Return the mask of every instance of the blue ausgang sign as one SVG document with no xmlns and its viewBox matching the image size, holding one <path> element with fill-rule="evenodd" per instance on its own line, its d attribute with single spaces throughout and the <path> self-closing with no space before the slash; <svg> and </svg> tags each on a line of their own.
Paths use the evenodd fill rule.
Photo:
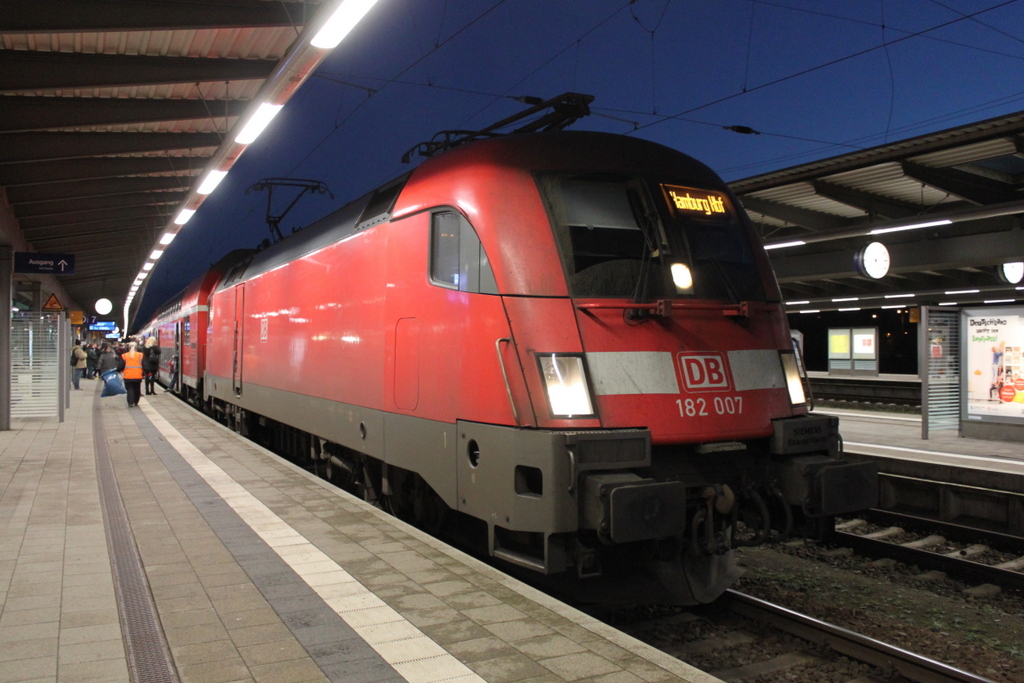
<svg viewBox="0 0 1024 683">
<path fill-rule="evenodd" d="M 75 254 L 64 254 L 21 252 L 14 252 L 14 273 L 39 274 L 71 275 L 75 273 Z"/>
</svg>

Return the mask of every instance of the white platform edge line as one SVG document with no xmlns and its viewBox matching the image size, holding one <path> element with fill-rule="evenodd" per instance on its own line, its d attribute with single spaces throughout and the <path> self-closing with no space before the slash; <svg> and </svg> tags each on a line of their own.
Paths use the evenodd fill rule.
<svg viewBox="0 0 1024 683">
<path fill-rule="evenodd" d="M 497 582 L 503 586 L 539 604 L 608 641 L 677 676 L 686 683 L 726 683 L 720 679 L 602 622 L 564 603 L 555 599 L 461 551 L 456 549 L 375 507 L 368 504 L 253 442 L 245 441 L 254 451 L 261 454 L 341 498 L 349 505 L 354 505 L 366 510 L 380 520 L 409 535 Z M 243 438 L 231 429 L 196 410 L 195 417 L 236 438 Z"/>
<path fill-rule="evenodd" d="M 891 456 L 900 459 L 910 459 L 908 458 L 900 458 L 899 453 L 916 454 L 921 454 L 941 459 L 943 464 L 966 468 L 971 466 L 963 461 L 975 461 L 979 463 L 993 464 L 1000 467 L 994 468 L 986 468 L 995 471 L 1012 474 L 1021 474 L 1023 463 L 1009 458 L 989 457 L 957 453 L 936 451 L 894 446 L 889 446 L 867 443 L 846 441 L 843 446 L 877 450 L 881 452 L 893 451 Z"/>
<path fill-rule="evenodd" d="M 140 407 L 156 428 L 178 452 L 264 541 L 306 582 L 302 564 L 295 565 L 280 553 L 275 543 L 284 527 L 300 535 L 298 531 L 286 523 L 204 454 L 147 403 L 141 403 Z M 429 659 L 444 663 L 444 668 L 448 673 L 437 681 L 445 680 L 455 675 L 461 680 L 485 683 L 483 679 L 455 657 L 437 645 L 442 654 L 432 654 Z M 396 651 L 385 643 L 368 643 L 373 649 L 406 680 L 427 683 L 421 676 L 409 677 L 397 667 L 408 667 L 415 662 L 399 657 L 397 662 L 389 659 Z M 370 609 L 393 612 L 388 616 L 388 623 L 396 623 L 412 628 L 423 637 L 434 642 L 364 586 L 357 595 L 381 604 Z M 352 618 L 351 612 L 335 611 L 357 633 L 367 625 L 360 620 Z M 328 562 L 351 581 L 355 580 L 341 567 L 307 541 L 311 549 L 324 558 L 317 565 Z M 310 586 L 319 594 L 318 586 Z M 332 600 L 328 598 L 324 600 L 329 606 Z M 294 549 L 296 545 L 288 545 L 288 549 Z M 365 613 L 365 609 L 357 612 Z"/>
</svg>

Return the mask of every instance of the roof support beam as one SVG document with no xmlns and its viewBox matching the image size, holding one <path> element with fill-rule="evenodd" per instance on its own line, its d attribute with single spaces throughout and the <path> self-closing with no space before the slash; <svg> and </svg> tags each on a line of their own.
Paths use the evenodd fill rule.
<svg viewBox="0 0 1024 683">
<path fill-rule="evenodd" d="M 238 100 L 221 101 L 151 99 L 104 98 L 40 97 L 1 97 L 0 102 L 0 132 L 16 132 L 85 126 L 99 126 L 168 121 L 213 119 L 217 120 L 241 114 L 249 102 Z"/>
<path fill-rule="evenodd" d="M 108 236 L 114 234 L 132 234 L 139 231 L 146 232 L 145 239 L 151 239 L 148 234 L 149 230 L 162 227 L 163 223 L 156 221 L 152 218 L 128 218 L 108 221 L 101 224 L 82 226 L 75 230 L 73 225 L 70 228 L 58 231 L 51 235 L 34 239 L 33 244 L 44 244 L 50 241 L 58 240 L 63 243 L 72 244 L 85 244 L 92 246 L 91 240 L 103 236 Z"/>
<path fill-rule="evenodd" d="M 36 202 L 51 202 L 59 200 L 73 200 L 77 198 L 116 195 L 140 192 L 153 192 L 161 190 L 187 190 L 189 183 L 177 176 L 155 176 L 91 180 L 45 185 L 24 186 L 7 190 L 9 201 L 17 213 L 20 204 Z"/>
<path fill-rule="evenodd" d="M 4 11 L 0 16 L 0 33 L 41 33 L 194 29 L 273 27 L 303 25 L 318 7 L 315 3 L 309 10 L 303 2 L 253 2 L 249 0 L 205 0 L 201 2 L 174 0 L 149 0 L 132 4 L 129 12 L 121 0 L 5 0 Z"/>
<path fill-rule="evenodd" d="M 824 213 L 777 203 L 748 195 L 738 197 L 745 208 L 759 213 L 803 227 L 814 232 L 843 229 L 848 229 L 856 227 L 857 223 L 848 219 L 833 216 Z"/>
<path fill-rule="evenodd" d="M 1011 201 L 1020 197 L 1011 186 L 970 173 L 950 168 L 932 168 L 904 160 L 901 164 L 905 175 L 940 190 L 954 195 L 974 204 L 984 206 Z"/>
<path fill-rule="evenodd" d="M 214 133 L 78 133 L 46 132 L 42 133 L 11 133 L 0 135 L 0 164 L 16 162 L 68 159 L 105 155 L 190 149 L 215 148 L 220 145 L 221 135 Z"/>
<path fill-rule="evenodd" d="M 0 164 L 0 186 L 9 187 L 67 181 L 104 178 L 145 174 L 164 173 L 189 174 L 203 170 L 209 157 L 185 157 L 156 156 L 152 157 L 109 157 L 54 161 L 30 162 L 11 164 Z M 0 135 L 0 143 L 5 139 Z"/>
<path fill-rule="evenodd" d="M 0 50 L 0 91 L 8 92 L 29 90 L 90 88 L 258 79 L 266 79 L 273 71 L 278 62 L 270 60 L 170 57 L 161 57 L 10 50 Z"/>
<path fill-rule="evenodd" d="M 1001 219 L 1008 229 L 988 233 L 946 237 L 887 245 L 892 256 L 892 273 L 912 273 L 928 270 L 938 270 L 968 266 L 981 266 L 992 265 L 1001 258 L 1019 260 L 1024 257 L 1024 231 L 1010 229 L 1017 224 L 1013 219 Z M 848 278 L 861 277 L 855 268 L 854 255 L 864 243 L 858 242 L 841 249 L 826 252 L 778 254 L 770 253 L 773 267 L 780 282 L 795 281 L 813 281 L 825 278 Z"/>
<path fill-rule="evenodd" d="M 921 213 L 921 207 L 867 192 L 846 187 L 825 181 L 816 180 L 811 183 L 815 192 L 819 195 L 861 210 L 873 216 L 880 216 L 891 219 L 909 218 Z"/>
<path fill-rule="evenodd" d="M 152 206 L 157 207 L 178 203 L 185 194 L 186 190 L 174 191 L 144 192 L 69 199 L 57 199 L 52 201 L 24 204 L 18 207 L 16 214 L 23 228 L 28 228 L 32 220 L 44 220 L 52 218 L 60 220 L 70 214 L 85 214 L 91 212 L 109 212 L 116 209 L 143 206 Z"/>
<path fill-rule="evenodd" d="M 150 204 L 130 206 L 120 206 L 115 209 L 108 209 L 71 212 L 31 218 L 21 218 L 20 221 L 23 231 L 31 241 L 37 234 L 53 232 L 69 225 L 86 225 L 92 223 L 101 223 L 113 220 L 146 218 L 166 222 L 171 213 L 171 202 L 163 204 Z"/>
</svg>

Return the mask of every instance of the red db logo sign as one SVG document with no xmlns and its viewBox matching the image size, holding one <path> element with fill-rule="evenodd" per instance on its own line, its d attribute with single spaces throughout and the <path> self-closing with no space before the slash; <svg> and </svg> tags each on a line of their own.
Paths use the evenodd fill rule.
<svg viewBox="0 0 1024 683">
<path fill-rule="evenodd" d="M 702 353 L 698 354 L 680 353 L 677 357 L 684 385 L 688 392 L 700 392 L 730 390 L 732 385 L 727 363 L 722 353 Z"/>
</svg>

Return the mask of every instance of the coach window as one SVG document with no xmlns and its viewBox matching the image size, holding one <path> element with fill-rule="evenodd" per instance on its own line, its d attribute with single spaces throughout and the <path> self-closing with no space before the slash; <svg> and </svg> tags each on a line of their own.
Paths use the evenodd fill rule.
<svg viewBox="0 0 1024 683">
<path fill-rule="evenodd" d="M 475 230 L 461 214 L 449 210 L 432 214 L 431 235 L 431 253 L 430 278 L 434 284 L 461 291 L 490 294 L 497 294 L 497 288 L 492 269 Z"/>
</svg>

